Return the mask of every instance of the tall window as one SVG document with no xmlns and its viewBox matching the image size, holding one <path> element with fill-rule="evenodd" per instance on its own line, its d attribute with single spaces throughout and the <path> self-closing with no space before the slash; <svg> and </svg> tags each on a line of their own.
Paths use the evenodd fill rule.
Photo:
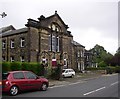
<svg viewBox="0 0 120 99">
<path fill-rule="evenodd" d="M 59 52 L 59 48 L 60 50 L 59 46 L 60 44 L 58 43 L 60 43 L 59 40 L 60 40 L 58 35 L 57 37 L 57 33 L 62 31 L 61 30 L 60 26 L 56 23 L 52 23 L 51 26 L 48 27 L 54 32 L 50 35 L 49 36 L 49 49 L 50 51 Z"/>
<path fill-rule="evenodd" d="M 20 47 L 24 47 L 25 45 L 25 38 L 21 38 L 20 43 Z"/>
<path fill-rule="evenodd" d="M 49 51 L 59 52 L 59 37 L 51 34 L 50 36 L 49 34 Z"/>
<path fill-rule="evenodd" d="M 2 42 L 2 49 L 5 49 L 6 47 L 6 41 L 4 39 Z"/>
<path fill-rule="evenodd" d="M 57 36 L 56 44 L 57 48 L 57 52 L 59 52 L 59 37 Z"/>
<path fill-rule="evenodd" d="M 80 57 L 80 52 L 78 50 L 77 56 Z"/>
<path fill-rule="evenodd" d="M 14 48 L 14 40 L 12 40 L 10 41 L 11 47 L 12 48 Z"/>
<path fill-rule="evenodd" d="M 56 52 L 56 36 L 53 35 L 52 38 L 52 51 Z"/>
</svg>

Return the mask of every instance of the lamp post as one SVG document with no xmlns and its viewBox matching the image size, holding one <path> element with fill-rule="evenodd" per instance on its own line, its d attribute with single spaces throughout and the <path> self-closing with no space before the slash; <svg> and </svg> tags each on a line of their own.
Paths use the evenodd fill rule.
<svg viewBox="0 0 120 99">
<path fill-rule="evenodd" d="M 3 18 L 8 15 L 4 12 L 1 14 L 0 14 L 2 17 Z"/>
</svg>

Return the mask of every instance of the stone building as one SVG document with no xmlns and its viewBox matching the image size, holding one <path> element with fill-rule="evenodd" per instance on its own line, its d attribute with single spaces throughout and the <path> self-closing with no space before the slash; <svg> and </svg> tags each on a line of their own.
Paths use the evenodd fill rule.
<svg viewBox="0 0 120 99">
<path fill-rule="evenodd" d="M 75 41 L 73 41 L 72 44 L 73 44 L 73 48 L 72 57 L 74 61 L 73 62 L 73 68 L 77 71 L 83 72 L 85 67 L 84 60 L 85 62 L 84 58 L 85 48 L 86 47 L 82 45 Z"/>
<path fill-rule="evenodd" d="M 37 19 L 39 20 L 29 19 L 28 20 L 27 24 L 25 24 L 26 28 L 16 29 L 12 26 L 7 27 L 7 30 L 6 28 L 2 28 L 2 55 L 3 61 L 9 61 L 14 62 L 12 61 L 31 62 L 41 62 L 45 64 L 49 65 L 53 67 L 56 67 L 58 63 L 62 64 L 63 66 L 63 68 L 80 68 L 79 64 L 84 64 L 83 61 L 82 57 L 79 61 L 79 59 L 76 59 L 75 55 L 72 55 L 72 53 L 79 52 L 76 50 L 80 49 L 80 51 L 82 46 L 83 50 L 85 47 L 78 44 L 79 45 L 75 45 L 73 42 L 73 37 L 70 31 L 68 31 L 68 27 L 57 13 L 57 11 L 54 12 L 56 13 L 48 17 L 46 17 L 42 15 Z M 76 60 L 77 60 L 78 64 L 78 66 L 76 62 L 75 64 Z M 80 46 L 80 48 L 79 48 L 75 46 Z"/>
</svg>

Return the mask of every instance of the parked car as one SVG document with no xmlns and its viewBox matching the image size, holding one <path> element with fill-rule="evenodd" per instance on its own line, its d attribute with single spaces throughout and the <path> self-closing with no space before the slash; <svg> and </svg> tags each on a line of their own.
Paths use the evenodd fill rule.
<svg viewBox="0 0 120 99">
<path fill-rule="evenodd" d="M 74 77 L 75 75 L 75 71 L 72 69 L 63 69 L 62 74 L 63 77 Z"/>
<path fill-rule="evenodd" d="M 17 95 L 20 91 L 31 90 L 37 90 L 37 89 L 41 90 L 46 91 L 49 85 L 49 83 L 47 79 L 46 78 L 38 77 L 37 75 L 30 71 L 10 71 L 12 72 L 3 73 L 2 76 L 2 90 L 3 94 L 5 92 L 10 93 L 8 94 L 15 96 L 13 95 Z"/>
</svg>

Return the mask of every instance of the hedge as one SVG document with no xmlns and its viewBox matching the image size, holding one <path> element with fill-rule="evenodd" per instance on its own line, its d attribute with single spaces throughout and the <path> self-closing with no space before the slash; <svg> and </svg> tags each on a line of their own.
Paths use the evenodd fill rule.
<svg viewBox="0 0 120 99">
<path fill-rule="evenodd" d="M 108 66 L 106 67 L 96 67 L 98 68 L 94 67 L 89 67 L 85 69 L 87 70 L 91 70 L 89 71 L 98 70 L 106 70 L 108 74 L 115 73 L 120 73 L 120 66 Z"/>
<path fill-rule="evenodd" d="M 11 62 L 10 65 L 12 71 L 22 70 L 21 63 L 19 62 Z"/>
<path fill-rule="evenodd" d="M 31 62 L 33 63 L 25 62 L 21 63 L 23 62 L 2 62 L 2 72 L 14 71 L 21 70 L 31 71 L 38 75 L 43 75 L 43 72 L 42 74 L 44 67 L 41 67 L 43 66 L 39 63 L 33 62 L 35 63 Z"/>
<path fill-rule="evenodd" d="M 6 72 L 11 71 L 11 63 L 9 62 L 3 62 L 2 65 L 2 72 Z"/>
</svg>

